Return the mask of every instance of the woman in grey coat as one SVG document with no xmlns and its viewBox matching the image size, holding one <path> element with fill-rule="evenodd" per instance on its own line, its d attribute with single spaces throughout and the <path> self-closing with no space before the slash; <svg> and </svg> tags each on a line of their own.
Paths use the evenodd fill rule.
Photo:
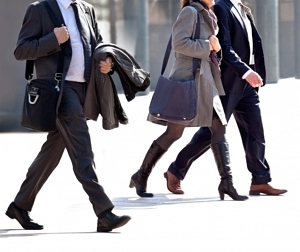
<svg viewBox="0 0 300 252">
<path fill-rule="evenodd" d="M 217 56 L 217 52 L 220 52 L 221 47 L 216 36 L 218 30 L 216 17 L 210 8 L 214 5 L 214 0 L 182 0 L 181 4 L 182 8 L 172 28 L 172 47 L 175 52 L 175 60 L 169 78 L 175 80 L 188 80 L 192 78 L 193 74 L 193 58 L 199 58 L 199 68 L 196 75 L 196 87 L 198 95 L 198 104 L 197 113 L 195 117 L 192 121 L 181 123 L 160 120 L 149 114 L 148 119 L 151 122 L 167 126 L 167 130 L 152 143 L 146 155 L 140 168 L 131 178 L 130 187 L 135 187 L 138 195 L 142 197 L 152 197 L 153 193 L 147 193 L 146 190 L 148 177 L 156 163 L 174 142 L 181 137 L 185 127 L 209 127 L 212 133 L 211 146 L 221 178 L 221 182 L 219 188 L 220 198 L 224 200 L 224 194 L 227 194 L 235 200 L 246 200 L 247 196 L 239 196 L 233 186 L 230 166 L 228 145 L 225 138 L 226 126 L 227 123 L 219 95 L 225 95 L 221 81 Z M 179 194 L 184 193 L 180 186 L 180 180 L 170 172 L 168 170 L 164 175 L 167 180 L 167 187 L 172 193 Z M 200 22 L 200 39 L 193 39 L 195 32 L 198 14 Z"/>
</svg>

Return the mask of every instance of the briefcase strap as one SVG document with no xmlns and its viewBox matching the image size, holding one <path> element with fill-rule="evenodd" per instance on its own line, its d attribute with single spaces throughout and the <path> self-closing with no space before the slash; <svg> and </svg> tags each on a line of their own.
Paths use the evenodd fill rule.
<svg viewBox="0 0 300 252">
<path fill-rule="evenodd" d="M 61 81 L 62 77 L 64 62 L 64 54 L 66 43 L 65 43 L 61 45 L 61 47 L 60 58 L 57 66 L 57 70 L 55 75 L 54 78 L 57 82 L 57 86 L 55 87 L 59 92 L 59 82 Z M 53 22 L 56 27 L 60 27 L 61 25 L 59 21 L 54 12 L 47 1 L 41 1 L 41 2 L 47 10 L 49 15 L 51 18 Z M 27 60 L 26 63 L 25 73 L 25 77 L 30 83 L 30 81 L 33 77 L 34 61 L 32 60 Z"/>
<path fill-rule="evenodd" d="M 172 47 L 172 33 L 171 35 L 167 46 L 164 57 L 161 71 L 161 75 L 163 75 L 167 65 L 169 58 Z M 194 39 L 199 39 L 200 37 L 200 21 L 199 14 L 197 14 L 197 21 L 195 33 Z M 193 58 L 193 74 L 194 78 L 195 78 L 197 70 L 198 63 L 198 59 L 197 58 Z"/>
</svg>

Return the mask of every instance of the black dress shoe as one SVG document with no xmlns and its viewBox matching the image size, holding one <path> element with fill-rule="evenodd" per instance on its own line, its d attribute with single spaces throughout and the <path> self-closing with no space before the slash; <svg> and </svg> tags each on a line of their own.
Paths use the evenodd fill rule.
<svg viewBox="0 0 300 252">
<path fill-rule="evenodd" d="M 12 202 L 9 206 L 6 212 L 6 215 L 10 218 L 12 219 L 16 219 L 24 229 L 29 230 L 39 230 L 43 229 L 43 226 L 33 222 L 33 221 L 29 216 L 28 211 L 22 209 L 18 207 Z"/>
<path fill-rule="evenodd" d="M 97 232 L 109 232 L 126 224 L 131 218 L 131 217 L 126 215 L 122 216 L 117 216 L 111 212 L 107 212 L 103 217 L 99 218 L 98 217 Z"/>
</svg>

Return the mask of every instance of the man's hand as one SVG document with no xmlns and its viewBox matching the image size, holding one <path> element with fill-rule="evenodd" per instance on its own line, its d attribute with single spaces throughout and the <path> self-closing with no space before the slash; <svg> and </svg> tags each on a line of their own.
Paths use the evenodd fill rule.
<svg viewBox="0 0 300 252">
<path fill-rule="evenodd" d="M 255 73 L 257 72 L 252 71 L 246 78 L 246 80 L 253 88 L 257 88 L 262 86 L 263 84 L 262 79 L 259 74 Z"/>
<path fill-rule="evenodd" d="M 65 42 L 69 39 L 69 34 L 67 28 L 67 27 L 62 24 L 62 27 L 58 27 L 54 28 L 54 33 L 56 37 L 59 44 L 63 44 Z"/>
<path fill-rule="evenodd" d="M 221 46 L 220 46 L 218 38 L 214 35 L 213 35 L 209 37 L 210 49 L 210 50 L 214 50 L 215 52 L 219 52 L 221 50 Z"/>
<path fill-rule="evenodd" d="M 99 65 L 100 71 L 101 73 L 106 74 L 111 71 L 112 67 L 113 67 L 113 63 L 111 58 L 109 57 L 107 57 L 105 61 L 100 61 Z"/>
</svg>

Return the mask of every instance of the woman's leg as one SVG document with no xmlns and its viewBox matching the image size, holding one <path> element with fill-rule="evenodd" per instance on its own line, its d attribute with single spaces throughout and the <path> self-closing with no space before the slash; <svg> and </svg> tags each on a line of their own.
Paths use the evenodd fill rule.
<svg viewBox="0 0 300 252">
<path fill-rule="evenodd" d="M 176 141 L 181 138 L 182 135 L 185 128 L 185 126 L 183 125 L 178 124 L 174 123 L 168 123 L 166 131 L 159 137 L 156 139 L 156 143 L 162 148 L 166 150 L 168 150 L 171 145 Z"/>
<path fill-rule="evenodd" d="M 212 122 L 212 126 L 209 128 L 211 132 L 211 144 L 213 144 L 221 142 L 226 142 L 226 135 L 225 137 L 226 131 L 226 125 L 223 125 L 219 118 L 214 118 Z"/>
<path fill-rule="evenodd" d="M 148 178 L 152 170 L 157 162 L 164 154 L 173 143 L 181 137 L 184 130 L 185 126 L 178 124 L 172 123 L 168 123 L 166 131 L 159 137 L 155 140 L 153 142 L 147 152 L 140 168 L 136 173 L 132 175 L 130 183 L 130 188 L 136 187 L 136 193 L 141 197 L 153 197 L 153 193 L 147 193 L 146 191 Z"/>
<path fill-rule="evenodd" d="M 239 195 L 236 190 L 233 186 L 230 161 L 229 149 L 228 144 L 225 137 L 226 130 L 226 126 L 222 124 L 219 119 L 213 119 L 212 127 L 210 128 L 212 135 L 211 147 L 217 166 L 219 173 L 221 177 L 221 181 L 218 188 L 221 200 L 224 200 L 224 194 L 228 195 L 233 199 L 242 201 L 248 199 L 248 197 Z"/>
</svg>

